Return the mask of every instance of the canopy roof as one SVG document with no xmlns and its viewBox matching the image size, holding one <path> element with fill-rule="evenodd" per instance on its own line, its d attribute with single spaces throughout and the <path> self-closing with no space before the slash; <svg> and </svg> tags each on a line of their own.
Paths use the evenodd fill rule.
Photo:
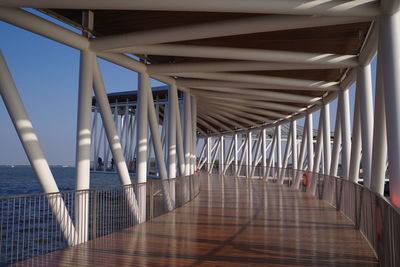
<svg viewBox="0 0 400 267">
<path fill-rule="evenodd" d="M 351 69 L 359 64 L 358 58 L 364 47 L 373 26 L 372 19 L 367 16 L 329 16 L 285 15 L 220 12 L 137 10 L 127 10 L 93 9 L 94 23 L 92 33 L 95 39 L 92 46 L 95 50 L 131 54 L 148 61 L 148 73 L 176 78 L 178 89 L 188 90 L 198 98 L 198 127 L 209 134 L 231 130 L 246 129 L 280 121 L 321 103 L 323 98 L 334 98 L 339 90 L 343 89 L 342 83 L 349 74 Z M 76 27 L 88 31 L 82 24 L 82 9 L 42 9 L 40 10 Z"/>
</svg>

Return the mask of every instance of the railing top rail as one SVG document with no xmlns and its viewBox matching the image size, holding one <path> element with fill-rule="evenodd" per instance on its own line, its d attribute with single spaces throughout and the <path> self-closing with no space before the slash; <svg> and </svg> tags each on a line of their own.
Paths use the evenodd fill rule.
<svg viewBox="0 0 400 267">
<path fill-rule="evenodd" d="M 106 190 L 122 188 L 124 188 L 146 184 L 150 181 L 155 181 L 159 182 L 164 181 L 159 178 L 159 179 L 152 178 L 148 178 L 147 182 L 142 183 L 138 183 L 134 181 L 130 184 L 126 185 L 117 185 L 101 187 L 85 189 L 77 190 L 68 190 L 56 192 L 46 193 L 40 193 L 26 194 L 20 195 L 4 196 L 0 196 L 0 201 L 11 199 L 25 198 L 32 197 L 49 196 L 54 195 L 67 194 L 83 192 L 88 192 Z M 178 177 L 166 180 L 167 181 L 175 180 L 184 178 L 189 176 L 180 176 Z M 193 175 L 188 175 L 191 176 Z"/>
</svg>

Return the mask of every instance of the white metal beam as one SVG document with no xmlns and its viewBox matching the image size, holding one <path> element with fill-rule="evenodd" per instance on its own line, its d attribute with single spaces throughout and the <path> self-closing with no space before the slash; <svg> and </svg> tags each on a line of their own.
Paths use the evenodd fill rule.
<svg viewBox="0 0 400 267">
<path fill-rule="evenodd" d="M 189 57 L 204 58 L 213 58 L 239 60 L 266 61 L 293 63 L 321 64 L 326 65 L 328 64 L 339 68 L 346 67 L 355 67 L 359 65 L 358 60 L 356 55 L 340 55 L 329 53 L 314 53 L 286 51 L 259 49 L 240 48 L 205 46 L 170 44 L 157 44 L 159 45 L 136 46 L 110 50 L 107 51 L 118 53 L 128 53 L 167 56 Z"/>
<path fill-rule="evenodd" d="M 216 2 L 212 0 L 204 0 L 200 2 L 195 1 L 173 0 L 166 1 L 160 0 L 154 0 L 150 1 L 142 0 L 133 1 L 127 0 L 115 0 L 111 2 L 106 0 L 75 0 L 71 1 L 37 0 L 2 0 L 1 5 L 4 6 L 21 7 L 44 8 L 73 9 L 101 9 L 124 10 L 148 10 L 171 11 L 192 11 L 215 12 L 228 12 L 278 14 L 313 15 L 352 16 L 360 16 L 373 17 L 380 14 L 379 6 L 379 2 L 374 0 L 353 0 L 346 2 L 337 0 L 331 1 L 297 0 L 286 1 L 278 0 L 269 0 L 268 2 L 253 0 L 220 0 Z"/>
<path fill-rule="evenodd" d="M 151 64 L 147 66 L 149 74 L 154 74 L 176 73 L 185 72 L 211 72 L 256 71 L 286 70 L 297 70 L 320 69 L 332 69 L 336 67 L 329 64 L 324 65 L 324 64 L 315 65 L 317 64 L 297 63 L 283 63 L 273 62 L 251 61 L 233 61 L 229 61 L 201 62 L 177 63 Z"/>
<path fill-rule="evenodd" d="M 165 74 L 167 75 L 177 77 L 202 79 L 217 80 L 238 82 L 259 83 L 272 86 L 276 85 L 281 86 L 288 86 L 294 88 L 298 88 L 304 90 L 305 87 L 306 90 L 327 91 L 335 91 L 340 90 L 336 82 L 314 81 L 310 80 L 289 78 L 272 76 L 258 75 L 237 73 L 233 73 L 225 72 L 221 73 L 201 72 L 186 72 L 174 73 L 170 72 Z M 204 88 L 209 88 L 207 87 L 201 87 Z"/>
<path fill-rule="evenodd" d="M 191 88 L 191 92 L 195 95 L 206 97 L 224 97 L 229 99 L 233 98 L 233 99 L 258 100 L 262 99 L 267 100 L 281 102 L 288 102 L 308 104 L 315 103 L 319 102 L 320 97 L 315 97 L 293 94 L 283 93 L 270 91 L 263 94 L 260 93 L 259 96 L 249 94 L 248 96 L 244 91 L 242 94 L 238 94 L 234 93 L 228 94 L 225 92 L 216 92 L 205 90 Z"/>
</svg>

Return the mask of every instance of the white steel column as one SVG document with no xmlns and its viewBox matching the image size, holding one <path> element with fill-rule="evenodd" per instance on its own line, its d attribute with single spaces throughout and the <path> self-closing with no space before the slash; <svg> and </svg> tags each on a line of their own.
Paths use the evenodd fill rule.
<svg viewBox="0 0 400 267">
<path fill-rule="evenodd" d="M 184 139 L 185 161 L 185 174 L 186 176 L 191 174 L 191 148 L 192 144 L 191 137 L 192 132 L 191 113 L 191 97 L 189 93 L 185 92 L 184 95 L 184 119 L 185 117 L 184 124 Z"/>
<path fill-rule="evenodd" d="M 312 119 L 312 115 L 311 113 L 307 113 L 306 125 L 307 129 L 307 143 L 308 161 L 308 171 L 313 171 L 313 161 L 314 155 L 313 136 L 313 127 L 312 123 L 313 123 Z"/>
<path fill-rule="evenodd" d="M 149 123 L 151 132 L 151 136 L 153 143 L 156 160 L 161 180 L 167 181 L 168 177 L 167 170 L 165 165 L 164 154 L 162 149 L 161 136 L 160 138 L 159 125 L 157 119 L 156 112 L 154 107 L 153 96 L 150 85 L 150 81 L 148 79 L 148 86 L 144 88 L 147 90 L 148 112 Z M 170 211 L 175 207 L 175 203 L 171 200 L 169 188 L 168 184 L 166 182 L 162 182 L 162 188 L 164 199 L 164 204 L 168 211 Z"/>
<path fill-rule="evenodd" d="M 250 130 L 248 133 L 248 141 L 247 160 L 246 173 L 247 178 L 249 178 L 251 174 L 251 168 L 252 162 L 253 144 L 252 133 Z"/>
<path fill-rule="evenodd" d="M 184 176 L 185 174 L 185 164 L 184 147 L 182 134 L 182 130 L 180 110 L 179 102 L 178 102 L 176 118 L 176 135 L 177 139 L 176 141 L 177 145 L 177 149 L 179 172 L 180 176 Z"/>
<path fill-rule="evenodd" d="M 357 83 L 356 93 L 355 100 L 353 116 L 353 131 L 352 136 L 351 153 L 349 170 L 348 179 L 353 182 L 357 183 L 359 179 L 360 166 L 361 156 L 361 126 L 360 103 L 361 87 L 360 89 L 361 84 Z"/>
<path fill-rule="evenodd" d="M 253 177 L 256 170 L 256 167 L 258 163 L 259 163 L 258 158 L 259 153 L 262 148 L 263 143 L 262 140 L 262 131 L 259 132 L 259 137 L 256 142 L 255 145 L 256 148 L 253 161 L 251 162 L 250 175 L 252 177 Z"/>
<path fill-rule="evenodd" d="M 305 156 L 307 140 L 307 120 L 308 118 L 306 116 L 304 123 L 301 143 L 297 169 L 299 170 L 303 170 Z M 296 178 L 292 185 L 294 188 L 298 189 L 300 184 L 300 181 L 302 177 L 302 172 L 300 171 L 296 173 Z"/>
<path fill-rule="evenodd" d="M 318 175 L 320 169 L 322 153 L 323 143 L 323 128 L 322 130 L 323 124 L 323 116 L 324 118 L 323 110 L 321 110 L 320 113 L 319 121 L 318 126 L 318 131 L 317 140 L 315 148 L 314 160 L 313 165 L 312 172 L 313 170 L 313 175 Z M 316 183 L 313 183 L 313 185 L 316 185 Z"/>
<path fill-rule="evenodd" d="M 262 135 L 262 159 L 263 173 L 264 178 L 266 174 L 267 158 L 267 146 L 266 133 L 266 129 L 264 128 L 261 133 Z M 272 147 L 271 148 L 272 150 Z"/>
<path fill-rule="evenodd" d="M 384 189 L 385 179 L 387 167 L 387 133 L 386 122 L 385 107 L 383 75 L 382 57 L 378 50 L 377 68 L 375 98 L 374 130 L 373 135 L 373 151 L 372 155 L 371 178 L 371 190 L 379 194 L 384 195 Z"/>
<path fill-rule="evenodd" d="M 210 174 L 211 172 L 211 153 L 212 143 L 212 139 L 211 137 L 207 137 L 207 170 Z"/>
<path fill-rule="evenodd" d="M 243 163 L 248 154 L 247 152 L 248 146 L 248 139 L 249 138 L 245 137 L 244 142 L 242 139 L 242 143 L 241 156 L 239 162 L 239 167 L 237 172 L 237 176 L 240 176 L 240 173 L 243 166 Z"/>
<path fill-rule="evenodd" d="M 387 136 L 388 150 L 388 170 L 390 193 L 390 200 L 398 207 L 400 207 L 400 165 L 398 161 L 400 158 L 400 77 L 400 53 L 399 49 L 400 45 L 400 12 L 396 12 L 395 14 L 382 16 L 380 22 L 380 43 L 382 46 L 380 50 L 383 57 L 383 64 L 384 92 L 386 113 L 387 125 Z"/>
<path fill-rule="evenodd" d="M 287 134 L 286 143 L 285 149 L 284 158 L 282 169 L 280 173 L 279 180 L 280 183 L 283 184 L 286 173 L 286 169 L 288 164 L 290 149 L 292 141 L 292 128 L 293 124 L 290 122 L 289 130 Z"/>
<path fill-rule="evenodd" d="M 367 65 L 358 67 L 357 72 L 357 83 L 360 83 L 360 87 L 357 86 L 357 90 L 361 89 L 360 94 L 360 106 L 359 104 L 360 112 L 361 125 L 362 143 L 362 159 L 363 177 L 364 185 L 368 188 L 370 187 L 371 179 L 372 150 L 373 140 L 373 109 L 372 90 L 371 69 L 371 65 L 369 64 Z"/>
<path fill-rule="evenodd" d="M 307 141 L 307 122 L 308 118 L 306 117 L 304 121 L 302 137 L 301 145 L 300 150 L 298 162 L 298 168 L 299 170 L 303 170 L 303 167 L 304 165 Z"/>
<path fill-rule="evenodd" d="M 323 131 L 324 131 L 323 135 L 324 141 L 323 139 L 324 165 L 324 174 L 329 174 L 331 161 L 331 135 L 330 118 L 330 114 L 329 103 L 327 103 L 322 106 L 323 114 Z"/>
<path fill-rule="evenodd" d="M 349 173 L 349 168 L 351 149 L 350 123 L 350 114 L 349 99 L 349 95 L 348 88 L 339 92 L 339 97 L 340 106 L 341 126 L 342 152 L 341 156 L 342 176 L 346 179 L 348 179 Z"/>
<path fill-rule="evenodd" d="M 148 133 L 148 94 L 148 90 L 151 90 L 149 78 L 148 74 L 144 73 L 139 73 L 139 87 L 137 105 L 137 147 L 137 157 L 136 166 L 137 179 L 138 183 L 147 183 L 147 167 Z M 144 222 L 146 218 L 146 189 L 144 186 L 140 186 L 138 194 L 138 199 L 140 214 L 140 222 Z"/>
<path fill-rule="evenodd" d="M 197 160 L 197 112 L 197 100 L 195 96 L 191 96 L 191 116 L 192 130 L 191 137 L 192 143 L 191 168 L 191 174 L 194 174 L 196 170 Z"/>
<path fill-rule="evenodd" d="M 225 142 L 224 137 L 222 134 L 220 137 L 220 145 L 219 166 L 219 174 L 222 175 L 223 173 L 224 166 L 225 162 L 224 163 L 225 155 Z"/>
<path fill-rule="evenodd" d="M 112 154 L 114 158 L 121 184 L 124 185 L 130 185 L 131 181 L 125 159 L 124 158 L 120 141 L 115 126 L 110 108 L 110 105 L 106 93 L 103 80 L 100 71 L 97 61 L 94 65 L 94 74 L 93 79 L 95 96 L 99 106 L 102 119 L 106 135 L 109 142 Z M 125 192 L 127 199 L 129 205 L 132 211 L 134 218 L 135 222 L 140 222 L 140 212 L 136 198 L 135 194 L 132 189 L 127 187 Z M 145 152 L 144 159 L 146 156 L 146 150 Z M 146 132 L 147 135 L 147 129 Z"/>
<path fill-rule="evenodd" d="M 340 150 L 341 142 L 341 127 L 340 104 L 338 101 L 336 115 L 335 128 L 334 139 L 332 152 L 331 163 L 329 171 L 329 175 L 332 176 L 337 176 L 338 165 L 339 161 Z"/>
<path fill-rule="evenodd" d="M 269 158 L 267 164 L 266 178 L 264 179 L 268 180 L 270 171 L 272 167 L 274 154 L 277 141 L 277 127 L 275 127 L 274 135 L 272 139 L 272 142 L 270 150 Z"/>
<path fill-rule="evenodd" d="M 291 122 L 292 126 L 291 128 L 292 146 L 292 167 L 293 169 L 297 169 L 298 167 L 298 161 L 297 142 L 297 124 L 296 120 L 292 120 Z"/>
<path fill-rule="evenodd" d="M 233 137 L 234 139 L 234 167 L 235 165 L 234 169 L 234 173 L 237 174 L 238 166 L 238 135 L 236 132 Z"/>
<path fill-rule="evenodd" d="M 169 117 L 168 132 L 168 176 L 171 180 L 176 177 L 176 157 L 177 153 L 176 144 L 176 132 L 177 114 L 178 104 L 177 93 L 177 89 L 175 85 L 170 85 L 168 92 Z"/>
<path fill-rule="evenodd" d="M 278 168 L 282 168 L 282 146 L 281 129 L 281 125 L 277 125 L 279 126 L 276 126 L 276 130 L 277 140 L 276 139 L 277 145 L 277 166 Z"/>
<path fill-rule="evenodd" d="M 313 180 L 311 189 L 311 193 L 314 195 L 316 192 L 318 180 L 318 174 L 320 170 L 321 161 L 323 144 L 323 128 L 322 130 L 323 124 L 323 120 L 324 114 L 322 114 L 323 110 L 321 108 L 318 126 L 318 131 L 317 140 L 315 148 L 314 160 L 313 164 L 312 173 Z"/>
<path fill-rule="evenodd" d="M 91 134 L 91 115 L 92 97 L 93 75 L 93 67 L 95 56 L 93 52 L 87 51 L 80 51 L 80 64 L 79 87 L 78 110 L 76 144 L 76 190 L 86 190 L 90 188 L 90 156 Z M 75 205 L 75 227 L 77 232 L 78 244 L 88 240 L 89 210 L 89 193 L 84 191 L 76 193 Z"/>
<path fill-rule="evenodd" d="M 47 161 L 40 146 L 38 138 L 26 111 L 2 53 L 0 49 L 0 93 L 24 149 L 30 163 L 44 192 L 47 193 L 59 192 L 59 190 Z M 75 228 L 61 195 L 55 194 L 48 198 L 49 204 L 52 211 L 56 218 L 65 239 L 70 246 L 76 244 L 75 238 L 76 236 Z"/>
</svg>

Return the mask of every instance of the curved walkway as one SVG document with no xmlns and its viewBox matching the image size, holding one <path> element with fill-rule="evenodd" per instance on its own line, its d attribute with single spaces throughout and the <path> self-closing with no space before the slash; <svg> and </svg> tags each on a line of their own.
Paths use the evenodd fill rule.
<svg viewBox="0 0 400 267">
<path fill-rule="evenodd" d="M 198 197 L 186 205 L 172 212 L 153 219 L 148 222 L 114 234 L 68 249 L 51 253 L 16 265 L 92 266 L 167 266 L 242 266 L 246 265 L 281 266 L 379 266 L 372 251 L 360 232 L 354 229 L 350 221 L 332 207 L 322 201 L 317 200 L 308 195 L 277 184 L 267 183 L 259 180 L 203 175 L 201 191 Z"/>
</svg>

